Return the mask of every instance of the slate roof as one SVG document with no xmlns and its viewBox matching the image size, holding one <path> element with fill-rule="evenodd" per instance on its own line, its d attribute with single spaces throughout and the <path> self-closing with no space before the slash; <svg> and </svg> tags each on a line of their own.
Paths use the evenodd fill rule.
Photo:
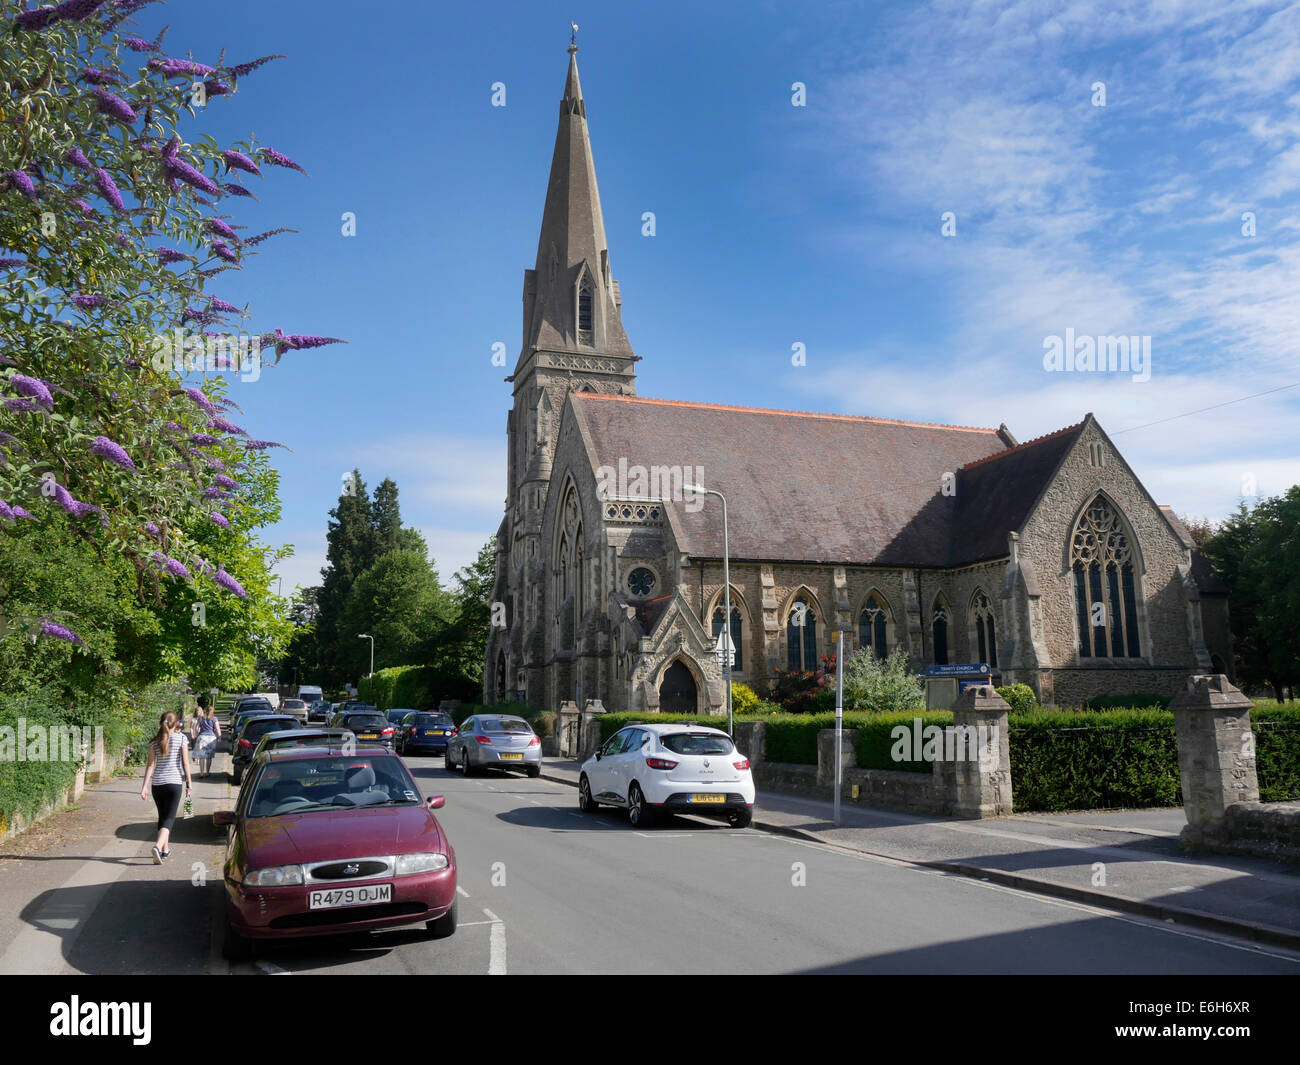
<svg viewBox="0 0 1300 1065">
<path fill-rule="evenodd" d="M 1083 423 L 1014 447 L 998 429 L 940 425 L 850 416 L 747 408 L 573 392 L 572 406 L 591 444 L 592 467 L 670 466 L 702 468 L 702 482 L 727 494 L 731 556 L 738 559 L 892 566 L 949 567 L 1007 555 L 1007 532 L 1020 527 Z M 723 544 L 718 500 L 709 496 L 694 513 L 681 500 L 673 506 L 684 551 L 694 557 L 721 558 Z M 957 496 L 941 495 L 943 474 L 957 474 Z"/>
</svg>

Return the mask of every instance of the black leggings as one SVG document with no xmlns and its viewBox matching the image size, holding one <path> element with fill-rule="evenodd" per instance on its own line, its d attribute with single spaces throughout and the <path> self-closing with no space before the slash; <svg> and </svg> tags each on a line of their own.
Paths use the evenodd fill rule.
<svg viewBox="0 0 1300 1065">
<path fill-rule="evenodd" d="M 182 784 L 153 784 L 152 789 L 152 794 L 158 810 L 158 829 L 171 829 L 177 816 L 182 796 L 183 788 Z"/>
</svg>

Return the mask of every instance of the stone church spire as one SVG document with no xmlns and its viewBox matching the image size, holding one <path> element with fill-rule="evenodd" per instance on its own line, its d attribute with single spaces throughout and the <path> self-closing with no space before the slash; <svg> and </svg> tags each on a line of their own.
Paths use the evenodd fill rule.
<svg viewBox="0 0 1300 1065">
<path fill-rule="evenodd" d="M 569 62 L 549 177 L 535 268 L 525 271 L 522 348 L 515 376 L 517 380 L 535 353 L 545 352 L 602 356 L 602 370 L 630 377 L 634 355 L 621 322 L 619 285 L 611 276 L 608 250 L 583 97 L 576 62 L 577 44 L 569 45 Z M 628 362 L 608 363 L 610 357 Z"/>
</svg>

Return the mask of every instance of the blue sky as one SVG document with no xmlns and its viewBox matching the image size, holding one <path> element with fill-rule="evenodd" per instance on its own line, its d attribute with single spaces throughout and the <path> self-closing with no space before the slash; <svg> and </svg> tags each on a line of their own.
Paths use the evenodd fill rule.
<svg viewBox="0 0 1300 1065">
<path fill-rule="evenodd" d="M 286 587 L 318 582 L 327 518 L 346 470 L 359 466 L 370 488 L 386 475 L 400 484 L 404 520 L 424 531 L 444 579 L 470 559 L 499 523 L 505 491 L 504 426 L 511 393 L 490 353 L 502 341 L 511 368 L 519 351 L 522 272 L 533 265 L 572 19 L 579 24 L 580 64 L 614 275 L 622 282 L 624 326 L 639 356 L 637 391 L 646 396 L 1009 428 L 1022 441 L 1096 414 L 1157 501 L 1189 514 L 1222 518 L 1245 493 L 1275 494 L 1300 481 L 1300 387 L 1141 429 L 1155 421 L 1300 381 L 1300 7 L 1274 3 L 970 3 L 696 4 L 486 3 L 475 5 L 228 0 L 220 5 L 173 2 L 141 13 L 148 36 L 169 21 L 168 54 L 241 61 L 275 51 L 288 55 L 244 79 L 239 95 L 214 101 L 192 126 L 224 143 L 250 134 L 299 161 L 312 177 L 272 169 L 234 219 L 254 228 L 292 225 L 241 272 L 219 275 L 211 292 L 252 309 L 252 327 L 348 338 L 349 344 L 290 354 L 256 381 L 231 385 L 250 433 L 294 449 L 271 452 L 282 474 L 283 520 L 266 535 L 298 550 L 281 568 Z M 1151 375 L 1045 372 L 1044 341 L 1066 333 L 1151 336 Z M 506 107 L 491 106 L 493 82 L 505 82 Z M 341 235 L 345 211 L 356 213 L 356 237 Z M 655 212 L 656 235 L 641 235 L 644 211 Z M 792 106 L 793 83 L 806 85 L 806 107 Z M 793 344 L 806 345 L 806 366 L 791 365 Z M 956 235 L 942 235 L 943 212 L 954 212 Z"/>
</svg>

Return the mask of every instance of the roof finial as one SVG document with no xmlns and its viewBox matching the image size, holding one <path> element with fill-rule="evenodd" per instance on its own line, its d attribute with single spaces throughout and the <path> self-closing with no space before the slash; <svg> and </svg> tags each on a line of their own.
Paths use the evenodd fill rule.
<svg viewBox="0 0 1300 1065">
<path fill-rule="evenodd" d="M 576 33 L 580 27 L 576 23 L 571 21 L 571 43 L 568 52 L 572 55 L 578 50 L 578 46 L 576 44 Z"/>
</svg>

